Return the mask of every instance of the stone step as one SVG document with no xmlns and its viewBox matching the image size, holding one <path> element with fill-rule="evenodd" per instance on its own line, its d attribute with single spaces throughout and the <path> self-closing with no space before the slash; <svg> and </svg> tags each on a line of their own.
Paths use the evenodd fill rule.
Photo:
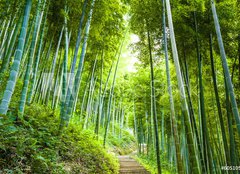
<svg viewBox="0 0 240 174">
<path fill-rule="evenodd" d="M 145 171 L 145 168 L 141 166 L 120 166 L 120 169 L 144 169 Z"/>
<path fill-rule="evenodd" d="M 123 159 L 118 159 L 121 161 L 136 161 L 134 159 L 122 158 Z"/>
<path fill-rule="evenodd" d="M 141 166 L 137 163 L 120 163 L 120 166 L 125 167 L 143 167 Z"/>
<path fill-rule="evenodd" d="M 149 172 L 135 160 L 128 156 L 119 156 L 118 159 L 119 157 L 120 168 L 119 173 L 122 174 L 150 174 L 150 172 Z"/>
<path fill-rule="evenodd" d="M 120 170 L 119 173 L 122 174 L 151 174 L 149 172 L 144 169 L 145 170 Z"/>
</svg>

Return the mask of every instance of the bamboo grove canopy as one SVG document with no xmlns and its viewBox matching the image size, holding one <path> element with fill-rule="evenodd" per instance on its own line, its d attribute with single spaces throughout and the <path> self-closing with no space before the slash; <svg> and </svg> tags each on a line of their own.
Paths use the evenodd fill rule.
<svg viewBox="0 0 240 174">
<path fill-rule="evenodd" d="M 59 115 L 59 133 L 67 128 L 70 123 L 75 124 L 84 129 L 90 129 L 95 133 L 97 138 L 102 137 L 101 142 L 105 148 L 109 135 L 122 138 L 121 130 L 116 133 L 116 124 L 121 129 L 132 130 L 137 142 L 138 153 L 153 160 L 158 173 L 169 171 L 176 173 L 226 173 L 224 166 L 240 166 L 240 119 L 239 114 L 240 90 L 240 0 L 234 0 L 86 0 L 0 0 L 0 118 L 11 115 L 15 115 L 16 119 L 24 120 L 25 108 L 36 103 L 50 108 Z M 237 169 L 229 172 L 238 173 Z M 131 65 L 131 70 L 126 68 Z"/>
</svg>

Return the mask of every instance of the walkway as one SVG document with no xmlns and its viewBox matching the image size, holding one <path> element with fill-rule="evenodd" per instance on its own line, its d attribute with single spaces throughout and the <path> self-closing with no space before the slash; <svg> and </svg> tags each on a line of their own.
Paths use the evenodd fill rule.
<svg viewBox="0 0 240 174">
<path fill-rule="evenodd" d="M 149 172 L 135 160 L 133 159 L 129 156 L 121 156 L 117 157 L 119 158 L 120 165 L 120 169 L 119 173 L 122 174 L 150 174 L 150 172 Z"/>
</svg>

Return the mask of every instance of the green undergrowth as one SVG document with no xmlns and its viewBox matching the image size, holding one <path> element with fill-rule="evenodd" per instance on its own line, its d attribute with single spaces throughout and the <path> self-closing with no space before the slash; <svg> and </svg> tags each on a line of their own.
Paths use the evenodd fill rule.
<svg viewBox="0 0 240 174">
<path fill-rule="evenodd" d="M 24 116 L 25 117 L 16 119 L 16 115 L 13 111 L 9 116 L 0 116 L 1 120 L 0 129 L 0 173 L 22 173 L 26 174 L 30 173 L 49 174 L 53 173 L 56 174 L 74 173 L 79 174 L 102 174 L 111 174 L 118 173 L 118 168 L 119 168 L 117 159 L 112 155 L 106 152 L 105 150 L 92 132 L 87 130 L 81 130 L 81 127 L 75 124 L 70 124 L 67 129 L 62 130 L 61 135 L 59 132 L 59 113 L 52 110 L 36 104 L 34 104 L 26 108 Z"/>
<path fill-rule="evenodd" d="M 150 152 L 149 155 L 145 154 L 138 154 L 137 156 L 133 156 L 133 158 L 137 160 L 142 166 L 152 174 L 156 174 L 157 172 L 157 166 L 155 154 L 152 152 Z M 170 162 L 166 160 L 166 154 L 161 154 L 161 164 L 162 174 L 170 174 L 177 173 L 175 167 L 169 163 Z"/>
<path fill-rule="evenodd" d="M 137 151 L 137 143 L 135 138 L 132 132 L 132 130 L 128 129 L 125 127 L 120 128 L 119 124 L 117 123 L 114 124 L 114 130 L 112 124 L 110 124 L 107 137 L 106 140 L 106 147 L 107 151 L 112 153 L 116 155 L 114 156 L 121 155 L 126 155 L 130 154 L 135 151 Z M 98 138 L 100 143 L 103 144 L 105 131 L 106 130 L 101 127 L 99 129 L 99 134 Z M 83 127 L 85 119 L 83 117 L 80 122 L 79 121 L 79 116 L 75 115 L 72 120 L 74 120 L 72 122 L 79 122 L 79 125 L 81 125 L 81 127 Z M 92 133 L 94 129 L 95 131 L 95 123 L 89 123 L 87 129 L 92 130 Z"/>
<path fill-rule="evenodd" d="M 121 128 L 121 134 L 119 131 L 120 129 L 118 125 L 115 125 L 115 132 L 110 132 L 107 139 L 108 149 L 118 155 L 127 155 L 137 150 L 137 147 L 135 137 L 127 130 L 123 128 L 122 130 Z"/>
</svg>

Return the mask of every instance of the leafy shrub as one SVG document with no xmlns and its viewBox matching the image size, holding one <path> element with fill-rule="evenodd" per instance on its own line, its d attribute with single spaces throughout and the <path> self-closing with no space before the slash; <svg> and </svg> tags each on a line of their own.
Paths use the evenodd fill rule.
<svg viewBox="0 0 240 174">
<path fill-rule="evenodd" d="M 135 158 L 139 163 L 143 165 L 146 169 L 152 173 L 157 173 L 157 165 L 155 153 L 154 151 L 150 151 L 148 155 L 146 154 L 140 154 L 136 157 Z M 167 158 L 167 154 L 166 153 L 162 153 L 160 157 L 161 157 L 161 163 L 162 173 L 167 174 L 177 173 L 176 168 L 172 165 L 170 163 Z"/>
<path fill-rule="evenodd" d="M 124 129 L 121 129 L 121 136 L 122 137 L 117 136 L 115 136 L 120 134 L 120 132 L 119 134 L 120 129 L 118 125 L 115 125 L 116 134 L 116 135 L 109 133 L 111 134 L 108 135 L 108 139 L 107 139 L 109 147 L 112 148 L 112 151 L 117 154 L 122 155 L 130 154 L 132 152 L 137 150 L 136 141 L 134 136 L 128 131 Z"/>
<path fill-rule="evenodd" d="M 75 124 L 71 124 L 60 133 L 59 132 L 59 113 L 53 111 L 49 108 L 45 108 L 36 104 L 26 107 L 25 114 L 23 119 L 17 119 L 13 114 L 14 112 L 7 116 L 0 116 L 2 124 L 0 124 L 0 170 L 4 173 L 22 173 L 26 174 L 31 173 L 36 173 L 47 174 L 51 173 L 55 174 L 67 173 L 71 174 L 72 173 L 104 173 L 117 173 L 118 169 L 118 165 L 117 160 L 103 149 L 92 132 L 88 131 L 82 131 L 80 127 Z"/>
</svg>

